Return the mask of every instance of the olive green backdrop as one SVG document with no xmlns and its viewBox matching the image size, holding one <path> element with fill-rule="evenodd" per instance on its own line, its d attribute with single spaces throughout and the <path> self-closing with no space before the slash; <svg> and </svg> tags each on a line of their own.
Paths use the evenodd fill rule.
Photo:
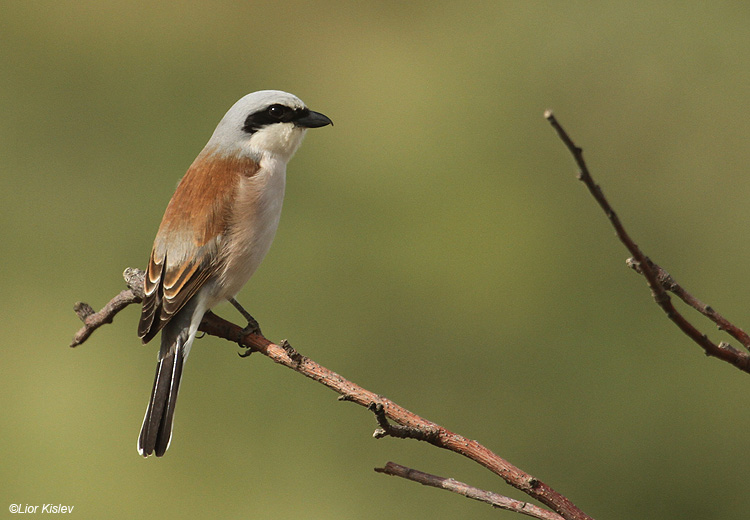
<svg viewBox="0 0 750 520">
<path fill-rule="evenodd" d="M 746 519 L 750 377 L 701 353 L 654 305 L 642 280 L 623 265 L 627 255 L 583 185 L 576 181 L 573 162 L 542 115 L 550 107 L 585 150 L 592 171 L 641 247 L 689 289 L 739 324 L 748 325 L 750 153 L 750 8 L 736 2 L 530 2 L 207 2 L 177 3 L 4 1 L 0 20 L 0 216 L 2 227 L 0 390 L 0 512 L 12 505 L 59 503 L 75 506 L 72 518 L 384 518 L 520 518 L 464 498 L 372 472 L 389 460 L 523 499 L 488 471 L 457 456 L 414 441 L 372 440 L 373 416 L 357 406 L 336 402 L 336 394 L 257 355 L 240 361 L 236 346 L 209 337 L 196 342 L 185 372 L 172 445 L 165 458 L 144 460 L 136 454 L 136 439 L 152 382 L 157 346 L 142 346 L 135 334 L 139 310 L 130 307 L 76 351 L 66 348 L 79 323 L 71 307 L 79 299 L 98 307 L 123 288 L 122 269 L 145 264 L 156 228 L 174 187 L 229 106 L 249 91 L 271 88 L 291 91 L 334 120 L 335 126 L 313 131 L 289 166 L 286 205 L 275 244 L 258 273 L 238 297 L 274 339 L 288 338 L 303 354 L 430 419 L 479 441 L 563 493 L 596 519 Z M 217 312 L 241 323 L 234 309 L 223 305 Z M 711 324 L 698 322 L 718 340 Z"/>
</svg>

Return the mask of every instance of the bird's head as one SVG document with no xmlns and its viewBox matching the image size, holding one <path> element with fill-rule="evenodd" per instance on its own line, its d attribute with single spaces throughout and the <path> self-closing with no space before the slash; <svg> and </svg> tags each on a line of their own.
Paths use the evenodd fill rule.
<svg viewBox="0 0 750 520">
<path fill-rule="evenodd" d="M 309 110 L 299 98 L 289 93 L 275 90 L 265 90 L 248 94 L 236 102 L 229 110 L 220 122 L 206 147 L 218 153 L 248 155 L 254 157 L 269 154 L 285 161 L 289 160 L 299 147 L 308 128 L 315 128 L 332 124 L 331 120 L 323 114 Z"/>
</svg>

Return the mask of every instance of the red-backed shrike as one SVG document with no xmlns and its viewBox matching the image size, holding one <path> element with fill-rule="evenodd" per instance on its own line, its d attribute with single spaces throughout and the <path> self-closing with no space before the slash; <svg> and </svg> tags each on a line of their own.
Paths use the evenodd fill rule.
<svg viewBox="0 0 750 520">
<path fill-rule="evenodd" d="M 138 452 L 144 456 L 164 454 L 170 443 L 174 410 L 184 363 L 205 312 L 221 301 L 229 300 L 240 309 L 234 298 L 255 271 L 270 248 L 279 221 L 285 187 L 286 165 L 301 143 L 307 129 L 329 125 L 333 122 L 325 115 L 309 110 L 300 99 L 289 93 L 269 90 L 248 94 L 234 104 L 219 123 L 207 144 L 184 175 L 167 207 L 153 245 L 145 281 L 145 295 L 138 330 L 139 336 L 145 344 L 162 332 L 154 385 L 138 441 Z"/>
</svg>

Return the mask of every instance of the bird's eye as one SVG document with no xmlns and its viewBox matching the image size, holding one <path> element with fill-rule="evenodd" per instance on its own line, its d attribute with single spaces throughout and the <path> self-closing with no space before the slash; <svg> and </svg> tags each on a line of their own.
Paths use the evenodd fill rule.
<svg viewBox="0 0 750 520">
<path fill-rule="evenodd" d="M 297 117 L 298 111 L 288 106 L 276 103 L 260 109 L 256 112 L 249 114 L 245 120 L 242 129 L 247 133 L 252 134 L 261 129 L 269 125 L 280 123 L 289 123 L 294 121 Z"/>
<path fill-rule="evenodd" d="M 287 111 L 287 107 L 280 105 L 276 104 L 269 107 L 268 106 L 267 113 L 275 119 L 281 119 Z"/>
</svg>

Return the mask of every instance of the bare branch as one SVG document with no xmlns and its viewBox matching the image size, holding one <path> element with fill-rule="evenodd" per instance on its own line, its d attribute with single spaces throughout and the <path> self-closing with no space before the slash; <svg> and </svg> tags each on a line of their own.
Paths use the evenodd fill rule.
<svg viewBox="0 0 750 520">
<path fill-rule="evenodd" d="M 375 468 L 376 472 L 399 477 L 429 486 L 447 490 L 464 496 L 468 498 L 487 503 L 494 507 L 518 513 L 542 520 L 563 520 L 561 516 L 553 512 L 523 501 L 516 500 L 503 495 L 483 490 L 455 480 L 426 473 L 391 462 L 387 462 L 384 468 Z"/>
<path fill-rule="evenodd" d="M 589 191 L 605 213 L 620 240 L 628 250 L 639 267 L 639 272 L 645 277 L 655 302 L 676 325 L 679 329 L 705 350 L 706 355 L 716 357 L 733 365 L 743 371 L 750 373 L 750 355 L 735 348 L 725 343 L 715 344 L 703 333 L 678 312 L 672 303 L 669 295 L 660 281 L 655 271 L 654 266 L 627 233 L 619 218 L 604 195 L 600 187 L 593 180 L 583 157 L 583 150 L 575 144 L 556 119 L 550 110 L 545 112 L 545 117 L 550 123 L 570 152 L 579 168 L 578 178 L 586 185 Z M 733 325 L 732 330 L 741 330 Z M 724 328 L 729 331 L 729 326 Z"/>
<path fill-rule="evenodd" d="M 478 463 L 504 479 L 507 483 L 545 504 L 567 520 L 593 520 L 568 499 L 541 481 L 516 467 L 476 441 L 465 438 L 415 414 L 384 397 L 365 389 L 299 353 L 285 340 L 277 345 L 258 333 L 243 333 L 243 328 L 228 321 L 209 311 L 203 317 L 199 330 L 263 354 L 275 362 L 318 382 L 340 394 L 340 400 L 353 402 L 374 411 L 384 433 L 380 437 L 388 435 L 396 437 L 421 439 L 433 445 L 462 455 Z M 84 338 L 76 344 L 82 343 L 100 324 L 112 322 L 113 315 L 126 305 L 139 301 L 137 294 L 121 300 L 126 303 L 119 307 L 113 303 L 120 298 L 119 294 L 101 311 L 96 326 L 92 326 Z M 143 280 L 141 271 L 130 269 L 125 272 L 126 280 L 135 286 Z M 91 315 L 83 319 L 87 328 Z M 397 426 L 390 424 L 388 420 L 393 421 Z"/>
</svg>

